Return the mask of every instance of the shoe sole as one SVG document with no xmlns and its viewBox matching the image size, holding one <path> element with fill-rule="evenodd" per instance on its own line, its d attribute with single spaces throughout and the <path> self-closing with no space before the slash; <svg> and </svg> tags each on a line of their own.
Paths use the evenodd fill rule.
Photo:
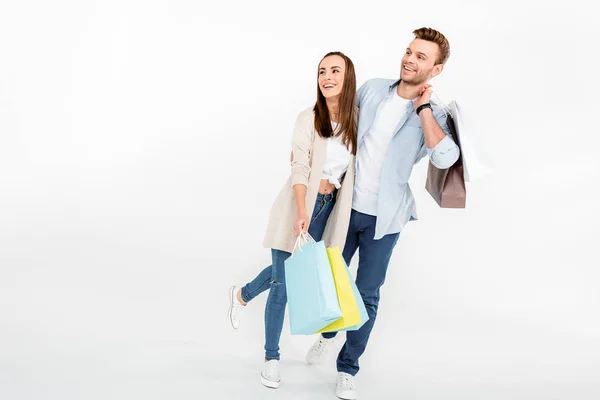
<svg viewBox="0 0 600 400">
<path fill-rule="evenodd" d="M 356 393 L 351 395 L 342 394 L 338 394 L 336 391 L 336 397 L 343 400 L 355 400 L 359 397 L 358 396 Z"/>
<path fill-rule="evenodd" d="M 322 362 L 320 361 L 310 360 L 307 356 L 305 360 L 308 365 L 317 366 L 322 364 Z"/>
<path fill-rule="evenodd" d="M 232 320 L 232 313 L 234 297 L 234 292 L 235 286 L 232 286 L 229 291 L 229 307 L 227 315 L 230 322 L 230 324 L 234 330 L 238 330 L 239 326 L 238 327 L 238 328 L 235 327 Z"/>
<path fill-rule="evenodd" d="M 277 382 L 268 380 L 261 375 L 261 382 L 264 386 L 268 388 L 275 389 L 279 388 L 280 384 L 280 383 L 278 380 Z"/>
<path fill-rule="evenodd" d="M 326 359 L 327 355 L 328 354 L 326 354 L 319 356 L 320 357 L 311 358 L 307 355 L 305 358 L 306 363 L 309 365 L 318 366 L 323 365 Z"/>
</svg>

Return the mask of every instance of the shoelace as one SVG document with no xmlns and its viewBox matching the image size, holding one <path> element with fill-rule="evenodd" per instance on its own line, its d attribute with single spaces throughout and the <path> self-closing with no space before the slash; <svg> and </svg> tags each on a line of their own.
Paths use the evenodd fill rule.
<svg viewBox="0 0 600 400">
<path fill-rule="evenodd" d="M 233 302 L 232 311 L 233 315 L 234 314 L 237 316 L 238 311 L 244 306 L 239 301 L 237 298 L 237 294 L 234 296 L 236 296 Z"/>
<path fill-rule="evenodd" d="M 352 378 L 350 376 L 346 375 L 340 375 L 339 378 L 339 383 L 342 387 L 350 389 L 354 389 L 354 382 Z"/>
<path fill-rule="evenodd" d="M 316 345 L 315 348 L 315 352 L 316 352 L 320 355 L 322 354 L 327 347 L 327 343 L 322 339 L 320 339 Z"/>
</svg>

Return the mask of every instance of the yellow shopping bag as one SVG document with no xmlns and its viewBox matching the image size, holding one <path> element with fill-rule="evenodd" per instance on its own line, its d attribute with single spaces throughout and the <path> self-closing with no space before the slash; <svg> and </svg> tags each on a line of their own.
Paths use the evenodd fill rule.
<svg viewBox="0 0 600 400">
<path fill-rule="evenodd" d="M 342 312 L 342 317 L 319 331 L 317 333 L 336 331 L 351 327 L 361 323 L 361 317 L 354 290 L 352 286 L 347 268 L 341 252 L 338 247 L 326 248 L 334 280 L 339 304 Z"/>
</svg>

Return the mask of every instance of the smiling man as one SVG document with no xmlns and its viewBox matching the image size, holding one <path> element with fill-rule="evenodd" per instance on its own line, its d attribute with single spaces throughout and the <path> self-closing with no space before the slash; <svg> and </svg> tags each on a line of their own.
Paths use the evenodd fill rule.
<svg viewBox="0 0 600 400">
<path fill-rule="evenodd" d="M 371 79 L 358 90 L 357 101 L 359 109 L 358 148 L 356 159 L 356 174 L 351 219 L 343 255 L 348 264 L 359 249 L 359 262 L 356 282 L 370 318 L 359 330 L 347 332 L 346 342 L 340 351 L 337 361 L 338 378 L 336 394 L 341 399 L 357 399 L 357 393 L 353 378 L 359 371 L 359 358 L 364 352 L 375 322 L 380 298 L 380 289 L 384 282 L 391 255 L 402 229 L 408 221 L 417 219 L 415 202 L 408 182 L 413 166 L 427 154 L 436 168 L 445 169 L 453 165 L 459 157 L 459 149 L 453 140 L 445 121 L 446 117 L 442 107 L 430 101 L 431 95 L 429 81 L 441 73 L 450 54 L 449 43 L 443 34 L 430 28 L 421 28 L 414 31 L 415 38 L 409 45 L 401 61 L 400 79 Z M 322 360 L 333 340 L 335 333 L 326 333 L 320 336 L 307 355 L 307 363 L 314 364 Z"/>
</svg>

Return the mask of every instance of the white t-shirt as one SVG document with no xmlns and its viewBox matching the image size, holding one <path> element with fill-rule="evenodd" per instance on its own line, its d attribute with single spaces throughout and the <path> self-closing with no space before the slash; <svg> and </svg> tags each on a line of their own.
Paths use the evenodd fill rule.
<svg viewBox="0 0 600 400">
<path fill-rule="evenodd" d="M 323 174 L 321 179 L 328 179 L 330 183 L 334 184 L 336 188 L 340 189 L 341 185 L 339 180 L 347 170 L 351 156 L 350 152 L 342 142 L 342 134 L 338 135 L 340 136 L 328 138 L 326 160 L 323 169 Z M 338 124 L 332 121 L 332 126 L 334 134 L 335 134 Z"/>
<path fill-rule="evenodd" d="M 402 118 L 407 111 L 407 104 L 410 100 L 402 99 L 395 90 L 393 95 L 381 103 L 372 126 L 363 140 L 360 151 L 357 152 L 357 169 L 354 190 L 353 204 L 352 209 L 365 214 L 377 216 L 377 204 L 381 173 L 384 159 L 390 142 Z"/>
</svg>

